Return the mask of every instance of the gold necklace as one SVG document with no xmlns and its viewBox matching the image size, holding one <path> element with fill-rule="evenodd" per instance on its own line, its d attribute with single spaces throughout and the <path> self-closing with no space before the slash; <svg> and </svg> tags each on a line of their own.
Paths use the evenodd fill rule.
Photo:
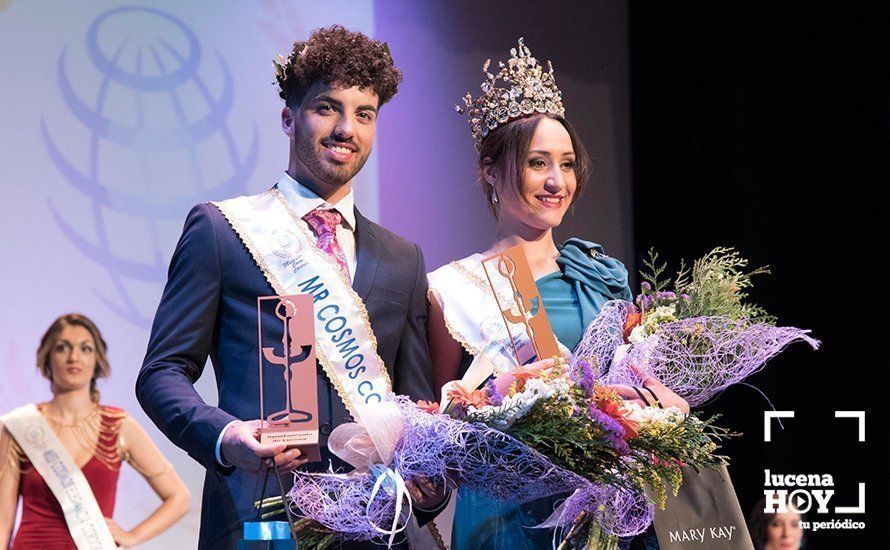
<svg viewBox="0 0 890 550">
<path fill-rule="evenodd" d="M 61 437 L 66 432 L 71 434 L 72 438 L 79 449 L 96 458 L 107 467 L 115 471 L 119 469 L 121 460 L 119 444 L 119 432 L 125 413 L 118 413 L 104 408 L 97 404 L 88 415 L 72 423 L 66 423 L 47 414 L 45 405 L 37 406 L 56 435 Z"/>
<path fill-rule="evenodd" d="M 48 412 L 47 408 L 47 404 L 42 404 L 37 407 L 46 420 L 57 434 L 59 434 L 61 429 L 66 428 L 77 428 L 87 423 L 94 422 L 99 415 L 99 405 L 94 405 L 90 412 L 82 418 L 71 423 L 66 423 Z"/>
</svg>

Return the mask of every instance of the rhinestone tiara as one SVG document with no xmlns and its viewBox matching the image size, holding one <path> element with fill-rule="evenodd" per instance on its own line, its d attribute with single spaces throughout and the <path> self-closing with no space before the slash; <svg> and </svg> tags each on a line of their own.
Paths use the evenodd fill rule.
<svg viewBox="0 0 890 550">
<path fill-rule="evenodd" d="M 476 149 L 480 151 L 482 142 L 491 131 L 508 122 L 540 113 L 546 113 L 563 116 L 565 111 L 560 90 L 556 86 L 552 64 L 547 62 L 547 72 L 531 54 L 523 38 L 518 38 L 518 47 L 510 49 L 511 57 L 505 62 L 498 62 L 499 70 L 496 75 L 489 72 L 491 60 L 487 59 L 482 68 L 487 78 L 481 85 L 482 94 L 475 98 L 468 92 L 463 98 L 464 106 L 456 105 L 456 111 L 467 116 Z M 497 80 L 503 81 L 504 87 L 497 87 Z"/>
</svg>

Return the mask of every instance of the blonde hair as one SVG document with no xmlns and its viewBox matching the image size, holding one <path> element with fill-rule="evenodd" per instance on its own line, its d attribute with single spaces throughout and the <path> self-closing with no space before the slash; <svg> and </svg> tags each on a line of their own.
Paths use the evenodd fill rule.
<svg viewBox="0 0 890 550">
<path fill-rule="evenodd" d="M 93 402 L 99 403 L 99 392 L 96 386 L 97 379 L 108 377 L 110 373 L 110 367 L 107 357 L 107 346 L 97 326 L 86 316 L 75 313 L 59 316 L 51 325 L 42 336 L 37 352 L 37 367 L 41 374 L 52 383 L 53 379 L 50 355 L 59 335 L 68 326 L 79 326 L 90 332 L 96 347 L 96 366 L 90 384 L 90 395 Z"/>
</svg>

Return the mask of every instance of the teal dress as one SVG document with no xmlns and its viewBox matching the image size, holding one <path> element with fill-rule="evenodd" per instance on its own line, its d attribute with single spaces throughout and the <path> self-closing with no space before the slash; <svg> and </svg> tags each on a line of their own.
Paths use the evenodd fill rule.
<svg viewBox="0 0 890 550">
<path fill-rule="evenodd" d="M 572 350 L 581 339 L 584 329 L 595 317 L 607 301 L 615 299 L 630 300 L 632 295 L 628 287 L 627 272 L 622 262 L 604 255 L 602 246 L 572 237 L 560 249 L 560 255 L 556 260 L 561 270 L 544 276 L 536 281 L 551 325 L 558 340 Z M 500 502 L 480 493 L 462 488 L 458 491 L 451 546 L 455 550 L 531 550 L 551 547 L 553 534 L 550 530 L 531 528 L 544 521 L 567 495 L 556 495 L 518 506 L 508 502 Z M 465 370 L 472 358 L 466 354 L 462 370 Z"/>
</svg>

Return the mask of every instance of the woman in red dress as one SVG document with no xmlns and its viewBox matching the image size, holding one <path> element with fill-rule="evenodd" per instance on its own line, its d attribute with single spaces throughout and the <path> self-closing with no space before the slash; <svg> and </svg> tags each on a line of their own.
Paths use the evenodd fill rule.
<svg viewBox="0 0 890 550">
<path fill-rule="evenodd" d="M 95 381 L 110 374 L 104 339 L 93 322 L 78 313 L 59 317 L 44 334 L 37 353 L 38 369 L 51 383 L 53 398 L 48 402 L 37 405 L 37 409 L 53 430 L 76 466 L 80 467 L 93 493 L 115 543 L 123 547 L 135 546 L 160 534 L 183 516 L 191 505 L 188 489 L 139 424 L 121 409 L 100 404 Z M 0 548 L 55 550 L 76 549 L 59 501 L 9 432 L 4 427 L 0 439 Z M 151 515 L 131 530 L 125 530 L 112 519 L 119 471 L 123 461 L 129 462 L 148 482 L 162 502 Z M 19 497 L 23 500 L 21 522 L 13 540 L 12 534 Z"/>
</svg>

